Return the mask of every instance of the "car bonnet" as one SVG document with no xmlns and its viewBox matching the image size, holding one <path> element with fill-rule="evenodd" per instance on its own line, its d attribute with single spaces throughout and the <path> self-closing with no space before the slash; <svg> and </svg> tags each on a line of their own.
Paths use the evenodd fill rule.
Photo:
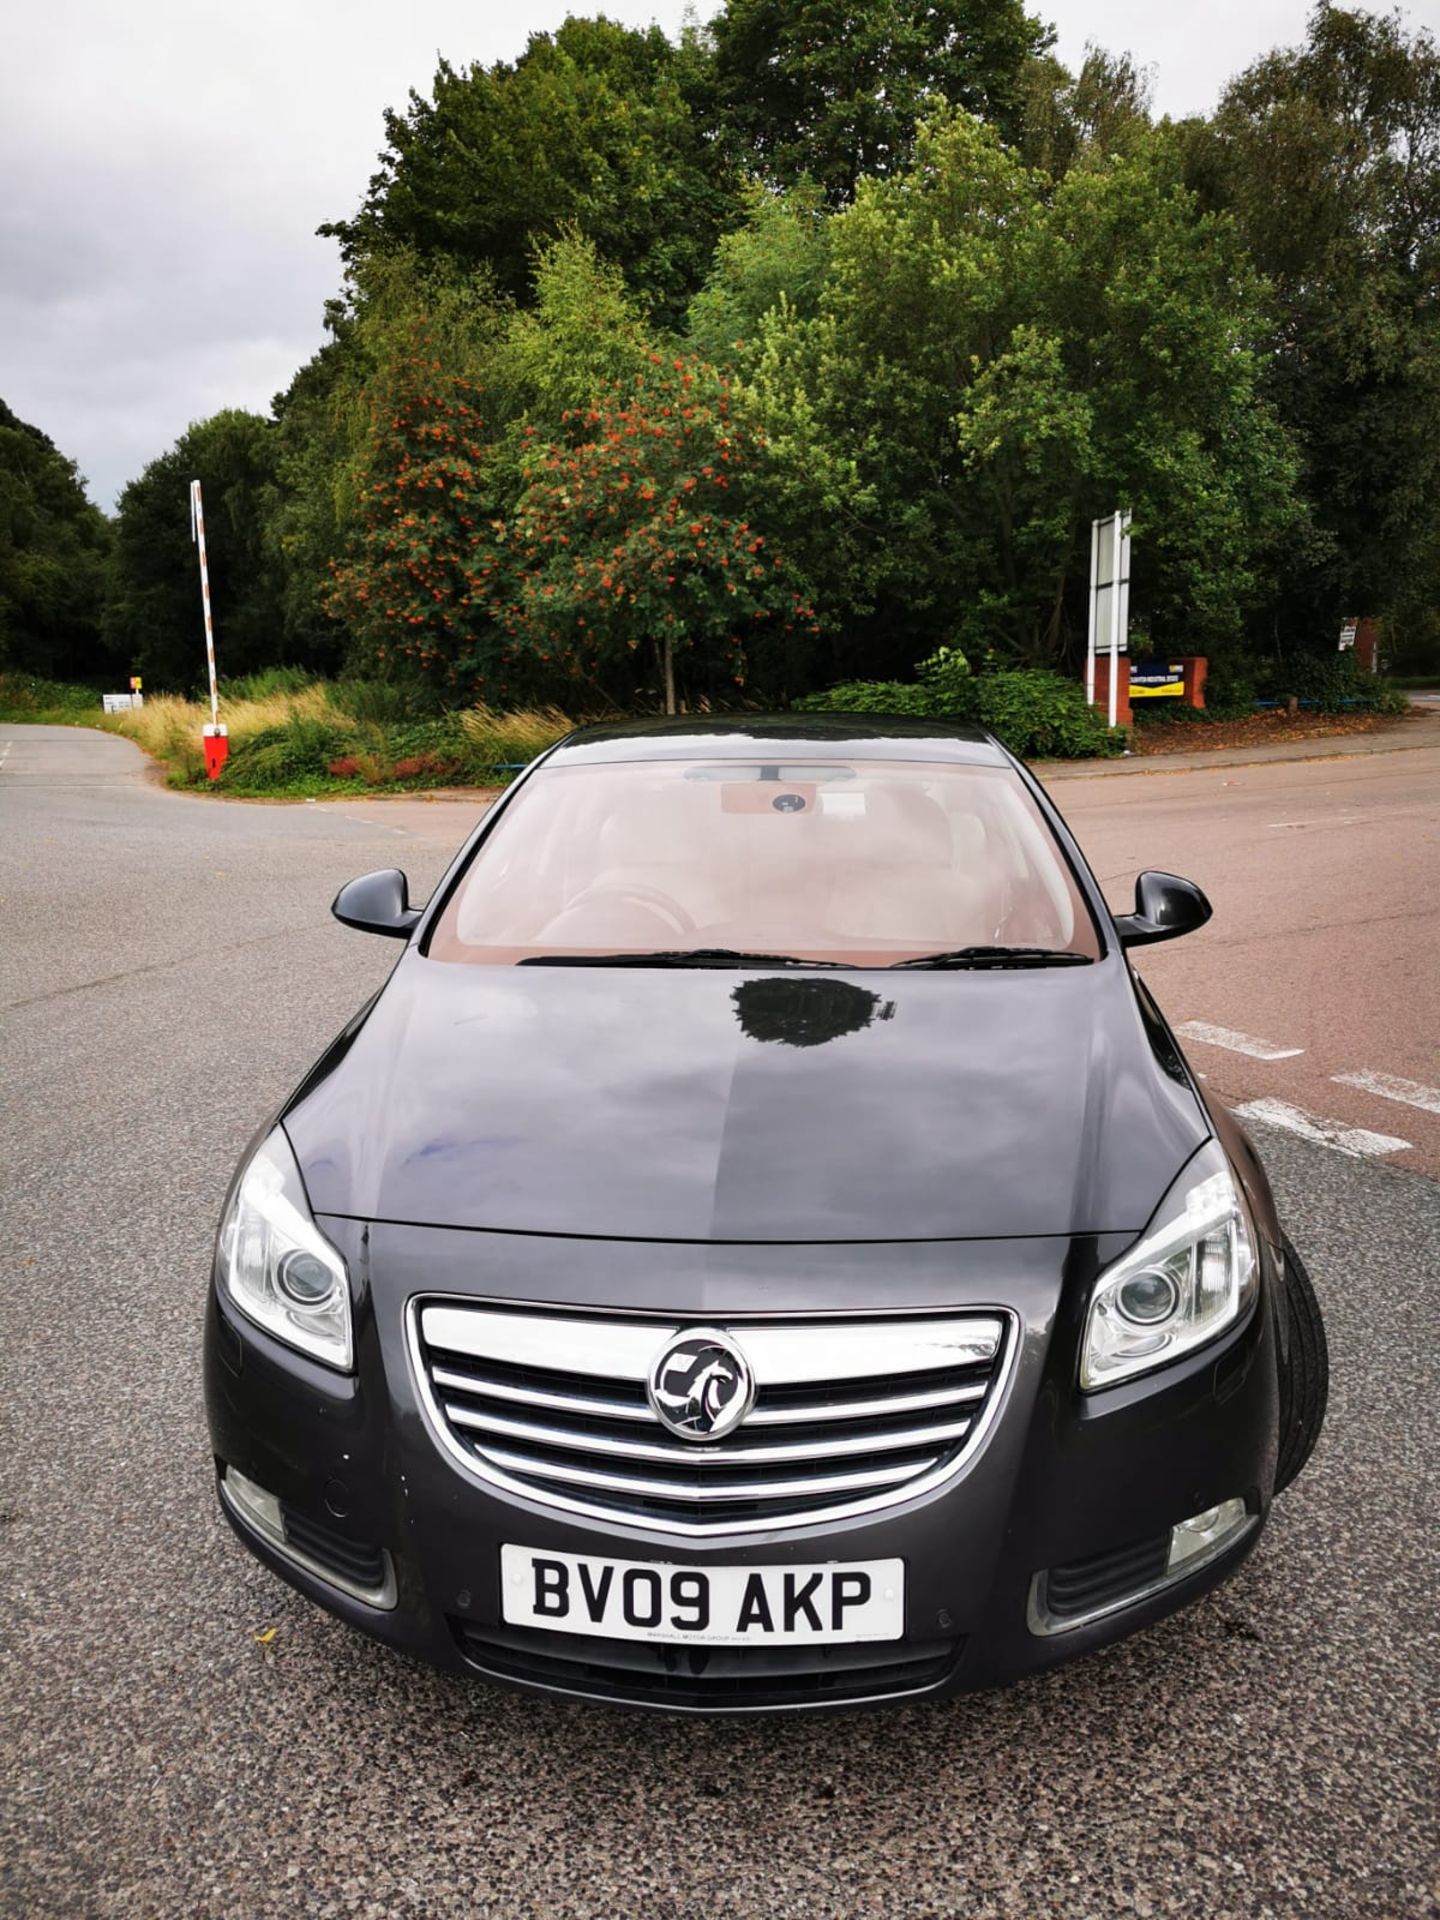
<svg viewBox="0 0 1440 1920">
<path fill-rule="evenodd" d="M 1208 1123 L 1189 1083 L 1156 1062 L 1120 959 L 1076 967 L 930 973 L 464 966 L 409 955 L 363 1020 L 313 1073 L 284 1118 L 316 1212 L 421 1225 L 621 1238 L 780 1242 L 955 1239 L 1140 1230 L 1181 1164 L 1208 1135 Z"/>
</svg>

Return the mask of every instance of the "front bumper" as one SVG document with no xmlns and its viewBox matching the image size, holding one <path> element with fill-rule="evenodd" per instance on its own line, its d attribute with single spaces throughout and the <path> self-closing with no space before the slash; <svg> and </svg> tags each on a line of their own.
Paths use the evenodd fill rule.
<svg viewBox="0 0 1440 1920">
<path fill-rule="evenodd" d="M 356 1286 L 357 1375 L 347 1379 L 306 1361 L 243 1319 L 212 1285 L 206 1339 L 206 1396 L 224 1513 L 254 1553 L 314 1601 L 379 1639 L 444 1667 L 570 1695 L 681 1710 L 733 1711 L 864 1704 L 999 1685 L 1122 1637 L 1185 1604 L 1231 1573 L 1259 1537 L 1273 1484 L 1277 1420 L 1274 1261 L 1264 1250 L 1260 1299 L 1247 1322 L 1217 1344 L 1150 1378 L 1082 1398 L 1074 1387 L 1076 1346 L 1090 1281 L 1123 1247 L 1125 1237 L 853 1248 L 710 1248 L 541 1240 L 376 1226 L 329 1218 L 321 1224 L 345 1254 Z M 477 1482 L 440 1449 L 421 1407 L 403 1330 L 408 1300 L 434 1290 L 531 1305 L 602 1300 L 618 1311 L 657 1311 L 706 1320 L 824 1310 L 954 1311 L 1006 1305 L 1019 1317 L 1019 1349 L 991 1429 L 953 1481 L 874 1514 L 695 1541 L 639 1524 L 583 1518 Z M 899 1642 L 768 1650 L 664 1647 L 509 1627 L 501 1621 L 499 1549 L 507 1541 L 542 1551 L 706 1566 L 902 1559 L 906 1567 L 906 1636 Z M 1239 1497 L 1249 1522 L 1219 1553 L 1168 1580 L 1159 1543 L 1187 1516 Z M 280 1524 L 267 1527 L 241 1497 L 246 1480 L 272 1496 Z M 506 1285 L 476 1286 L 477 1270 L 492 1279 L 503 1263 Z"/>
</svg>

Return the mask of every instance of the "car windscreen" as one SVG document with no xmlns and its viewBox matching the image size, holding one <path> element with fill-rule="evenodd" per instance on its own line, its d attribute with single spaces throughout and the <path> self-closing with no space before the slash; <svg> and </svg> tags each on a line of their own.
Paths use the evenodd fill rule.
<svg viewBox="0 0 1440 1920">
<path fill-rule="evenodd" d="M 882 966 L 975 948 L 1015 948 L 1099 958 L 1095 925 L 1045 818 L 1019 776 L 1006 766 L 843 759 L 794 763 L 696 758 L 563 765 L 538 769 L 503 811 L 448 901 L 427 946 L 434 960 L 487 964 L 645 955 L 756 954 L 802 963 Z"/>
</svg>

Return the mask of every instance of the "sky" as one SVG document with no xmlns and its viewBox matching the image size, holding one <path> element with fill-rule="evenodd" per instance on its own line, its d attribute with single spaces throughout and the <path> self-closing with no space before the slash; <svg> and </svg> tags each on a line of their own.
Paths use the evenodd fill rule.
<svg viewBox="0 0 1440 1920">
<path fill-rule="evenodd" d="M 555 28 L 568 11 L 593 11 L 678 33 L 685 0 L 528 0 L 506 7 L 474 0 L 256 0 L 215 12 L 181 0 L 48 0 L 6 8 L 0 26 L 0 397 L 76 459 L 102 507 L 191 423 L 229 405 L 263 410 L 322 341 L 322 303 L 340 287 L 338 252 L 315 228 L 356 210 L 383 143 L 382 110 L 402 104 L 411 86 L 427 93 L 439 53 L 457 65 L 515 58 L 530 33 Z M 1058 27 L 1058 54 L 1073 67 L 1091 40 L 1153 68 L 1156 110 L 1176 114 L 1210 109 L 1227 79 L 1264 50 L 1303 38 L 1308 0 L 1041 0 L 1032 9 Z M 1418 0 L 1408 8 L 1411 24 L 1439 24 L 1440 0 Z"/>
</svg>

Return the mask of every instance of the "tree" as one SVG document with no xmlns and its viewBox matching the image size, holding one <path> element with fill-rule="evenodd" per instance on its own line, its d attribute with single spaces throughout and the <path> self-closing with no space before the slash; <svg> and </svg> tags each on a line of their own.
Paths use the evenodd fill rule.
<svg viewBox="0 0 1440 1920">
<path fill-rule="evenodd" d="M 1302 447 L 1304 483 L 1321 536 L 1291 567 L 1277 616 L 1293 633 L 1332 647 L 1340 615 L 1435 603 L 1440 594 L 1434 512 L 1440 493 L 1440 50 L 1429 33 L 1406 34 L 1398 15 L 1381 16 L 1320 4 L 1301 48 L 1274 53 L 1254 65 L 1229 88 L 1211 126 L 1184 130 L 1189 176 L 1211 203 L 1231 210 L 1255 261 L 1276 288 L 1270 391 Z"/>
<path fill-rule="evenodd" d="M 1053 55 L 1040 55 L 1026 62 L 1021 78 L 1020 155 L 1027 165 L 1037 167 L 1058 181 L 1076 166 L 1102 162 L 1112 156 L 1138 157 L 1145 151 L 1151 137 L 1149 72 L 1137 67 L 1129 53 L 1116 56 L 1090 44 L 1078 74 L 1072 75 Z"/>
<path fill-rule="evenodd" d="M 707 29 L 713 49 L 713 116 L 718 138 L 731 143 L 738 158 L 772 184 L 788 187 L 808 178 L 819 184 L 832 205 L 848 203 L 862 178 L 890 177 L 906 169 L 913 160 L 917 122 L 943 102 L 987 118 L 1011 135 L 1018 131 L 1023 63 L 1049 45 L 1050 32 L 1026 14 L 1021 0 L 728 0 Z"/>
<path fill-rule="evenodd" d="M 668 713 L 676 711 L 678 692 L 723 696 L 744 685 L 752 636 L 773 624 L 785 631 L 815 632 L 813 613 L 762 531 L 745 515 L 738 498 L 764 442 L 734 420 L 727 377 L 703 362 L 655 355 L 649 371 L 627 388 L 616 388 L 572 420 L 570 443 L 536 443 L 530 464 L 532 478 L 508 535 L 514 558 L 516 592 L 504 619 L 511 633 L 545 665 L 629 702 L 652 669 Z"/>
<path fill-rule="evenodd" d="M 265 521 L 275 480 L 274 425 L 254 414 L 231 408 L 189 427 L 172 449 L 149 464 L 122 492 L 118 504 L 111 598 L 104 617 L 107 644 L 157 688 L 180 691 L 201 686 L 206 679 L 203 619 L 196 552 L 190 533 L 188 492 L 191 479 L 201 480 L 205 510 L 208 567 L 217 656 L 222 671 L 235 676 L 278 663 L 285 655 L 280 587 Z"/>
<path fill-rule="evenodd" d="M 334 668 L 346 654 L 348 636 L 334 588 L 336 568 L 354 556 L 356 538 L 370 525 L 377 477 L 376 420 L 406 388 L 399 370 L 418 352 L 440 362 L 442 374 L 476 391 L 491 384 L 496 348 L 510 317 L 484 273 L 467 273 L 399 251 L 361 261 L 349 275 L 346 297 L 327 305 L 327 341 L 276 402 L 276 486 L 267 510 L 267 531 L 282 579 L 285 641 L 289 657 L 317 668 Z M 377 639 L 365 629 L 354 657 L 373 669 Z"/>
<path fill-rule="evenodd" d="M 446 364 L 426 316 L 411 318 L 392 358 L 379 370 L 368 391 L 369 438 L 356 472 L 357 502 L 345 556 L 335 564 L 326 607 L 348 627 L 354 661 L 381 675 L 427 676 L 445 687 L 462 686 L 469 697 L 483 696 L 490 672 L 503 661 L 506 646 L 488 611 L 499 569 L 488 480 L 489 452 L 476 384 Z"/>
<path fill-rule="evenodd" d="M 693 56 L 671 45 L 659 28 L 632 30 L 604 18 L 571 18 L 553 33 L 534 34 L 519 61 L 459 71 L 442 61 L 429 100 L 412 92 L 406 112 L 385 114 L 387 144 L 358 216 L 321 229 L 339 239 L 347 264 L 398 247 L 490 271 L 500 291 L 524 303 L 534 295 L 534 245 L 573 225 L 590 238 L 662 322 L 679 322 L 686 301 L 704 276 L 718 232 L 732 216 L 733 191 L 716 147 L 694 117 L 683 85 Z"/>
<path fill-rule="evenodd" d="M 104 516 L 89 500 L 74 461 L 63 456 L 44 433 L 20 419 L 0 401 L 0 670 L 22 671 L 56 679 L 82 679 L 95 675 L 107 663 L 99 635 L 110 530 Z"/>
<path fill-rule="evenodd" d="M 736 362 L 755 346 L 763 316 L 784 304 L 804 318 L 814 313 L 825 283 L 829 257 L 829 217 L 819 190 L 809 185 L 780 195 L 755 185 L 748 194 L 746 224 L 721 238 L 707 282 L 691 303 L 687 323 L 687 347 L 698 357 L 719 363 Z"/>
<path fill-rule="evenodd" d="M 822 624 L 844 636 L 834 668 L 896 675 L 944 643 L 970 654 L 1044 663 L 1073 656 L 1083 626 L 1089 519 L 1121 505 L 1135 514 L 1135 607 L 1167 646 L 1199 650 L 1238 633 L 1268 549 L 1294 522 L 1287 443 L 1258 396 L 1261 293 L 1224 218 L 1199 216 L 1190 197 L 1141 161 L 1077 170 L 1055 189 L 968 117 L 954 116 L 923 129 L 914 172 L 894 182 L 867 182 L 831 228 L 831 273 L 814 319 L 773 312 L 763 324 L 761 354 L 740 388 L 745 417 L 761 422 L 771 445 L 759 503 L 817 592 Z"/>
</svg>

